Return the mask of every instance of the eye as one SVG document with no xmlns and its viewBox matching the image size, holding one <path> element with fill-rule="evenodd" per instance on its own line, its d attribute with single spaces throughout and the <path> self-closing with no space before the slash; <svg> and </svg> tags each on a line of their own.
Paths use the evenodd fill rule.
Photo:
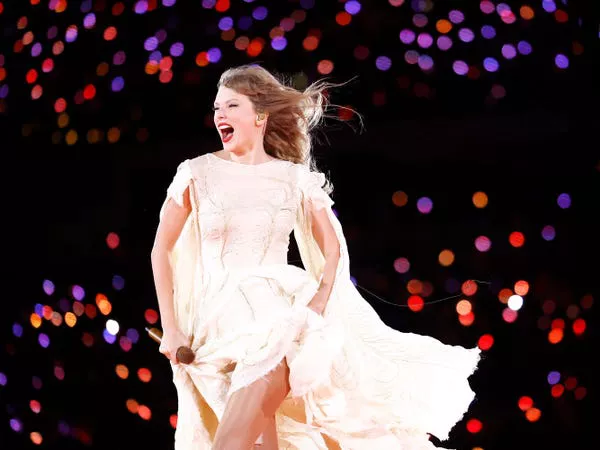
<svg viewBox="0 0 600 450">
<path fill-rule="evenodd" d="M 214 106 L 212 108 L 213 111 L 217 111 L 219 108 Z"/>
<path fill-rule="evenodd" d="M 235 104 L 230 104 L 229 107 L 236 107 L 239 105 Z"/>
</svg>

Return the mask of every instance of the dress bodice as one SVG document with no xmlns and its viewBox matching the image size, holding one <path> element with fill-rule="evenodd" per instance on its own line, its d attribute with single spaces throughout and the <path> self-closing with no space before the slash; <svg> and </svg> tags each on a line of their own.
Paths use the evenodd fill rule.
<svg viewBox="0 0 600 450">
<path fill-rule="evenodd" d="M 249 267 L 258 265 L 286 263 L 290 237 L 301 200 L 301 196 L 294 184 L 291 170 L 294 164 L 286 161 L 275 160 L 255 165 L 250 165 L 227 161 L 210 153 L 200 158 L 196 163 L 203 166 L 197 173 L 197 179 L 195 185 L 199 208 L 199 221 L 201 233 L 202 260 L 205 270 L 218 270 Z"/>
<path fill-rule="evenodd" d="M 244 164 L 223 159 L 213 154 L 209 153 L 182 162 L 167 190 L 168 198 L 183 206 L 183 194 L 189 186 L 192 190 L 197 207 L 192 211 L 194 221 L 187 220 L 186 228 L 191 226 L 191 222 L 197 223 L 199 238 L 193 242 L 200 247 L 194 250 L 200 252 L 201 271 L 228 271 L 234 269 L 248 269 L 263 265 L 286 264 L 291 232 L 298 223 L 298 219 L 310 219 L 309 211 L 330 207 L 334 203 L 323 188 L 325 177 L 323 173 L 311 171 L 308 166 L 278 159 L 254 165 Z"/>
</svg>

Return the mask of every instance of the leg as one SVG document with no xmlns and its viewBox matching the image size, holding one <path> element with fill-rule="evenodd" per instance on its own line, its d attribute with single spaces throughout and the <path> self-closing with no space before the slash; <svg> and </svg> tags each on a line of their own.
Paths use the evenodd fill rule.
<svg viewBox="0 0 600 450">
<path fill-rule="evenodd" d="M 251 449 L 261 433 L 265 432 L 263 450 L 277 449 L 271 445 L 267 448 L 267 442 L 274 433 L 276 442 L 276 430 L 273 429 L 275 413 L 289 392 L 289 370 L 285 358 L 277 367 L 263 378 L 242 389 L 235 392 L 228 401 L 223 417 L 218 427 L 213 444 L 213 450 L 242 450 Z M 271 420 L 271 427 L 266 429 L 269 424 Z"/>
<path fill-rule="evenodd" d="M 279 450 L 278 443 L 278 438 L 276 426 L 276 420 L 274 415 L 273 417 L 269 418 L 261 436 L 262 438 L 262 443 L 258 444 L 255 444 L 254 448 L 257 450 Z"/>
</svg>

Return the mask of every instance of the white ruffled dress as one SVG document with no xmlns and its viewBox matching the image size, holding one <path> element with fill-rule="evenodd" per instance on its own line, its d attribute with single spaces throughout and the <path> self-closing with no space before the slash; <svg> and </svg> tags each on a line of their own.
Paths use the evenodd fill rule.
<svg viewBox="0 0 600 450">
<path fill-rule="evenodd" d="M 276 414 L 279 442 L 281 449 L 423 450 L 435 448 L 427 433 L 445 441 L 454 425 L 463 417 L 474 397 L 467 378 L 475 371 L 480 357 L 480 349 L 446 345 L 432 337 L 400 332 L 385 325 L 350 280 L 348 251 L 342 228 L 331 208 L 333 202 L 322 188 L 325 175 L 310 171 L 306 166 L 278 160 L 251 166 L 227 161 L 209 153 L 180 164 L 166 195 L 181 205 L 184 191 L 189 185 L 192 211 L 171 255 L 174 278 L 174 300 L 178 324 L 191 340 L 197 358 L 191 365 L 172 365 L 178 398 L 178 420 L 175 436 L 175 450 L 209 450 L 230 394 L 269 373 L 284 357 L 289 367 L 291 392 Z M 308 201 L 313 207 L 326 209 L 342 248 L 332 294 L 322 317 L 306 307 L 316 291 L 325 260 L 312 234 L 307 212 Z M 287 264 L 287 254 L 292 230 L 306 270 Z"/>
</svg>

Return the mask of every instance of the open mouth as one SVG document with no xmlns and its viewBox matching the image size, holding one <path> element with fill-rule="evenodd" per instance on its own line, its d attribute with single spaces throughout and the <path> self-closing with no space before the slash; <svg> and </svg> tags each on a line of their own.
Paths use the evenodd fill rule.
<svg viewBox="0 0 600 450">
<path fill-rule="evenodd" d="M 232 139 L 234 132 L 234 128 L 228 125 L 221 125 L 223 126 L 219 126 L 219 131 L 221 135 L 222 140 L 223 144 L 228 142 Z"/>
</svg>

